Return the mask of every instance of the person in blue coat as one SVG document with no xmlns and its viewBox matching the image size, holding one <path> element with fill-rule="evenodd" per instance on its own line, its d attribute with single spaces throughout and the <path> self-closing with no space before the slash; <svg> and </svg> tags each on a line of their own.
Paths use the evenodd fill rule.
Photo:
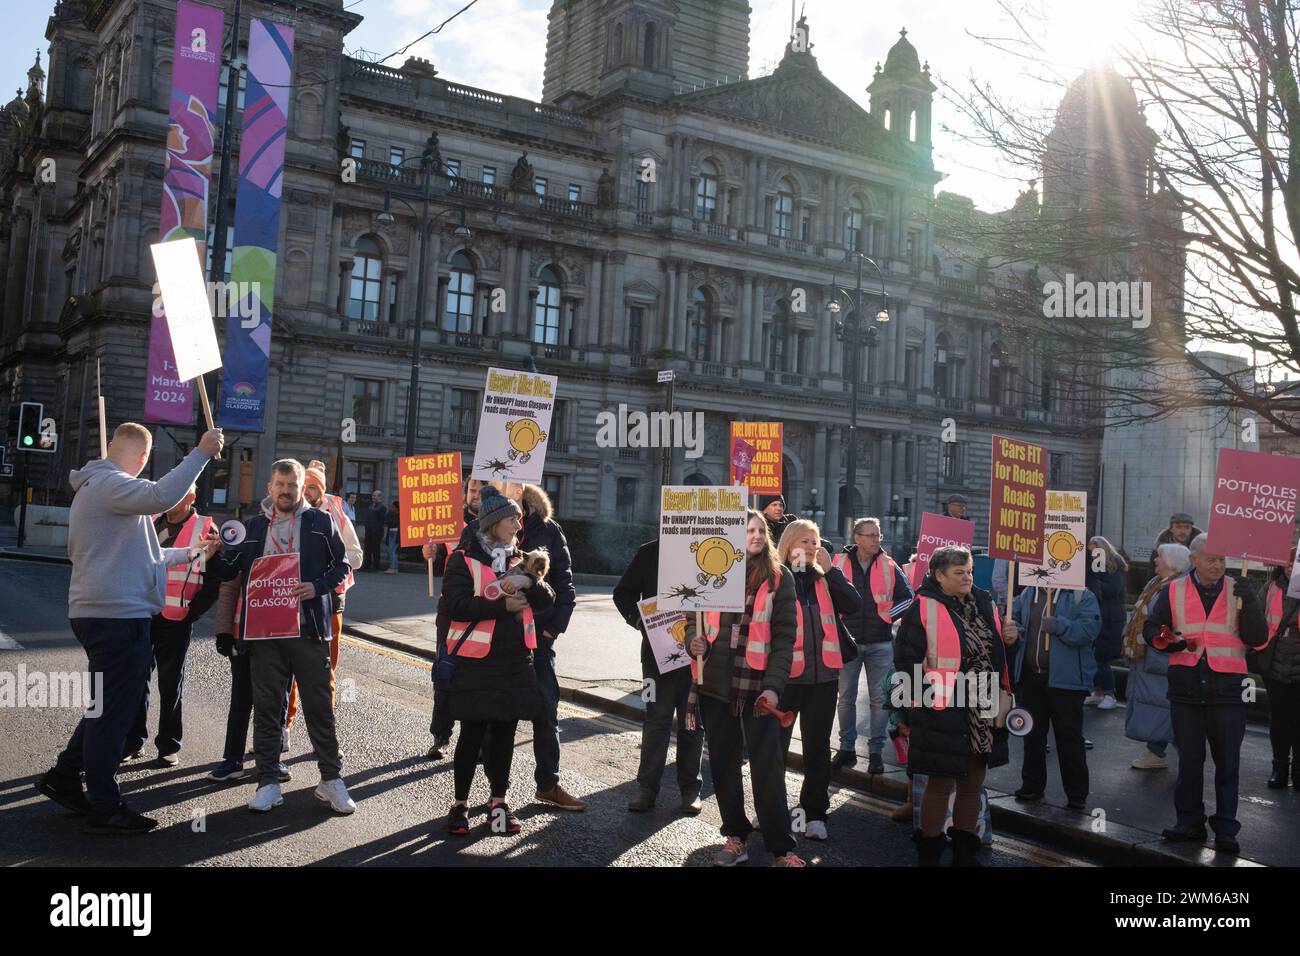
<svg viewBox="0 0 1300 956">
<path fill-rule="evenodd" d="M 1020 637 L 1013 650 L 1012 674 L 1018 706 L 1028 710 L 1033 720 L 1032 731 L 1025 737 L 1021 786 L 1014 796 L 1022 802 L 1042 800 L 1046 785 L 1046 748 L 1048 728 L 1054 728 L 1063 785 L 1069 809 L 1085 810 L 1089 783 L 1083 727 L 1084 698 L 1092 687 L 1096 666 L 1093 646 L 1101 627 L 1100 608 L 1091 591 L 1027 587 L 1014 602 L 1013 613 Z M 1053 601 L 1049 612 L 1049 590 Z"/>
<path fill-rule="evenodd" d="M 1168 699 L 1168 655 L 1151 652 L 1142 636 L 1146 619 L 1160 589 L 1172 579 L 1186 572 L 1190 566 L 1190 553 L 1184 545 L 1170 543 L 1157 546 L 1154 560 L 1155 576 L 1148 582 L 1139 596 L 1128 622 L 1124 645 L 1124 657 L 1130 664 L 1126 694 L 1125 734 L 1128 738 L 1145 742 L 1147 747 L 1131 764 L 1132 768 L 1142 770 L 1167 769 L 1166 751 L 1173 738 L 1171 711 Z"/>
</svg>

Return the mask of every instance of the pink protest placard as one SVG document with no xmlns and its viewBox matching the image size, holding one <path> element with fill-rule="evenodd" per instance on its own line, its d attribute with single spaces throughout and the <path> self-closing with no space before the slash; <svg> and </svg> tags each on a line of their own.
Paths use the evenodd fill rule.
<svg viewBox="0 0 1300 956">
<path fill-rule="evenodd" d="M 948 546 L 961 546 L 969 548 L 973 542 L 975 526 L 972 521 L 927 512 L 922 514 L 921 527 L 916 548 L 917 580 L 927 573 L 931 554 L 938 548 Z"/>
<path fill-rule="evenodd" d="M 1213 554 L 1282 565 L 1288 562 L 1300 488 L 1300 458 L 1231 449 L 1220 449 L 1208 529 L 1207 550 Z"/>
</svg>

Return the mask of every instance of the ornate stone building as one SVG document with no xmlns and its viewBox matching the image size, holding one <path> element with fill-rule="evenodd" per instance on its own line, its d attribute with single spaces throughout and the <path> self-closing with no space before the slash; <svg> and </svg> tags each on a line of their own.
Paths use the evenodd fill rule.
<svg viewBox="0 0 1300 956">
<path fill-rule="evenodd" d="M 1096 488 L 1100 417 L 1095 403 L 1055 393 L 1034 353 L 1005 346 L 994 294 L 999 283 L 1021 280 L 942 235 L 943 212 L 970 210 L 970 200 L 933 192 L 940 178 L 930 158 L 933 84 L 911 39 L 901 35 L 869 77 L 867 111 L 822 75 L 803 22 L 771 75 L 743 79 L 749 58 L 748 5 L 744 0 L 556 0 L 550 14 L 543 102 L 531 102 L 451 81 L 417 58 L 396 69 L 343 56 L 343 38 L 362 20 L 339 0 L 244 0 L 244 41 L 250 16 L 294 26 L 296 42 L 266 434 L 239 436 L 234 450 L 260 490 L 275 456 L 345 456 L 347 490 L 395 492 L 395 458 L 403 453 L 413 323 L 423 322 L 418 449 L 471 451 L 486 366 L 534 366 L 561 379 L 545 479 L 561 515 L 649 521 L 657 515 L 658 452 L 596 447 L 596 414 L 619 405 L 658 409 L 666 398 L 655 372 L 676 371 L 676 409 L 705 412 L 707 443 L 701 459 L 672 458 L 673 481 L 725 483 L 728 420 L 783 420 L 787 498 L 793 508 L 822 510 L 829 529 L 851 513 L 885 515 L 891 542 L 913 541 L 919 516 L 953 490 L 968 493 L 981 542 L 986 530 L 990 435 L 1004 431 L 1048 445 L 1054 487 Z M 66 470 L 96 452 L 94 365 L 101 358 L 112 423 L 141 416 L 153 275 L 147 246 L 157 238 L 175 4 L 161 0 L 59 0 L 48 23 L 49 76 L 34 71 L 29 90 L 0 113 L 0 265 L 4 310 L 0 336 L 0 409 L 23 398 L 44 400 L 60 426 L 60 453 L 41 480 L 56 498 L 66 496 Z M 887 291 L 889 320 L 862 356 L 856 489 L 843 487 L 849 415 L 847 357 L 827 308 L 835 287 L 854 283 L 854 251 L 870 255 L 884 271 L 864 270 L 863 286 Z M 424 309 L 417 315 L 421 152 L 438 151 Z M 160 428 L 158 470 L 180 453 Z M 356 441 L 340 447 L 340 421 L 357 421 Z M 34 172 L 52 158 L 58 177 L 45 183 Z M 956 421 L 956 443 L 939 441 L 946 418 Z M 866 296 L 866 321 L 880 308 L 879 296 Z M 220 482 L 232 505 L 241 489 Z M 756 40 L 775 49 L 787 37 Z"/>
</svg>

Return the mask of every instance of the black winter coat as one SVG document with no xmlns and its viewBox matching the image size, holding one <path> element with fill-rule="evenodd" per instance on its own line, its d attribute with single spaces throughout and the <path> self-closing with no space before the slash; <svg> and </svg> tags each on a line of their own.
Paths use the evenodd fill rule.
<svg viewBox="0 0 1300 956">
<path fill-rule="evenodd" d="M 804 640 L 803 645 L 804 670 L 799 676 L 790 678 L 791 686 L 838 681 L 839 669 L 828 668 L 822 658 L 823 637 L 815 590 L 816 580 L 824 575 L 812 570 L 794 571 L 787 565 L 784 571 L 791 573 L 795 582 L 796 596 L 803 619 Z M 840 645 L 842 658 L 846 663 L 856 657 L 856 651 L 850 635 L 840 619 L 841 615 L 860 613 L 862 609 L 862 599 L 854 587 L 837 568 L 833 567 L 824 574 L 836 618 L 837 637 Z"/>
<path fill-rule="evenodd" d="M 1086 574 L 1086 586 L 1096 597 L 1100 608 L 1101 628 L 1094 645 L 1094 652 L 1098 660 L 1112 660 L 1119 657 L 1122 650 L 1126 618 L 1126 584 L 1124 574 L 1117 570 L 1113 572 L 1095 572 L 1089 567 Z"/>
<path fill-rule="evenodd" d="M 908 765 L 908 774 L 923 773 L 943 777 L 964 779 L 971 754 L 966 708 L 954 706 L 940 710 L 932 707 L 915 706 L 907 709 L 911 730 Z M 895 670 L 909 682 L 903 687 L 914 685 L 914 675 L 926 657 L 926 632 L 920 616 L 921 598 L 932 597 L 952 610 L 958 608 L 955 600 L 945 595 L 932 577 L 927 576 L 918 590 L 915 601 L 904 614 L 895 643 Z M 997 637 L 995 612 L 989 592 L 974 587 L 971 593 L 978 611 L 994 633 L 991 658 L 994 668 L 1001 673 L 1006 667 L 1005 647 Z M 1005 729 L 993 729 L 993 751 L 989 756 L 988 768 L 995 768 L 1009 763 L 1008 735 Z M 962 645 L 961 669 L 964 673 L 970 666 L 966 647 L 968 638 L 958 615 L 957 628 Z"/>
<path fill-rule="evenodd" d="M 1283 597 L 1282 616 L 1276 633 L 1271 636 L 1267 647 L 1248 655 L 1248 662 L 1252 670 L 1261 675 L 1266 681 L 1293 685 L 1300 684 L 1300 634 L 1297 630 L 1297 612 L 1300 608 L 1300 600 Z M 1287 585 L 1285 578 L 1280 585 L 1285 589 Z M 1263 594 L 1259 599 L 1263 605 Z"/>
<path fill-rule="evenodd" d="M 659 555 L 659 540 L 655 539 L 640 546 L 613 591 L 613 599 L 615 606 L 626 622 L 641 632 L 641 648 L 640 653 L 643 677 L 658 677 L 659 671 L 641 620 L 638 603 L 658 594 L 657 575 Z"/>
<path fill-rule="evenodd" d="M 858 611 L 844 614 L 843 621 L 845 628 L 856 642 L 861 644 L 886 642 L 890 640 L 892 627 L 880 618 L 870 591 L 870 565 L 865 573 L 857 559 L 857 545 L 848 545 L 842 550 L 849 555 L 848 565 L 852 575 L 851 580 L 861 599 L 861 606 Z M 900 565 L 895 562 L 893 597 L 894 606 L 900 607 L 893 620 L 900 620 L 914 596 Z M 879 561 L 886 552 L 882 550 L 875 560 Z"/>
<path fill-rule="evenodd" d="M 466 557 L 474 558 L 490 566 L 491 558 L 476 537 L 466 550 L 454 552 L 448 559 L 442 598 L 446 619 L 442 626 L 447 627 L 450 621 L 496 621 L 489 653 L 483 658 L 457 657 L 448 698 L 449 713 L 457 721 L 489 720 L 494 721 L 529 720 L 541 715 L 542 699 L 537 689 L 532 653 L 526 646 L 522 621 L 506 609 L 505 597 L 489 600 L 474 595 L 472 579 Z M 554 592 L 543 580 L 528 588 L 525 593 L 536 620 L 554 604 Z M 438 637 L 449 652 L 454 646 L 444 630 Z"/>
</svg>

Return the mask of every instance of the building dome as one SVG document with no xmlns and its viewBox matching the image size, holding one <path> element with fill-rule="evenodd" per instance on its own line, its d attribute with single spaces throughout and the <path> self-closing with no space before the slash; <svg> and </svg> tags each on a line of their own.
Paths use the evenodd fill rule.
<svg viewBox="0 0 1300 956">
<path fill-rule="evenodd" d="M 1141 112 L 1135 95 L 1129 82 L 1109 66 L 1089 68 L 1073 82 L 1063 97 L 1057 112 L 1058 123 L 1101 113 L 1111 116 L 1140 116 Z"/>
<path fill-rule="evenodd" d="M 919 72 L 921 65 L 917 49 L 906 39 L 907 31 L 904 27 L 900 32 L 900 38 L 888 52 L 884 68 L 885 73 L 901 72 L 905 71 Z"/>
</svg>

